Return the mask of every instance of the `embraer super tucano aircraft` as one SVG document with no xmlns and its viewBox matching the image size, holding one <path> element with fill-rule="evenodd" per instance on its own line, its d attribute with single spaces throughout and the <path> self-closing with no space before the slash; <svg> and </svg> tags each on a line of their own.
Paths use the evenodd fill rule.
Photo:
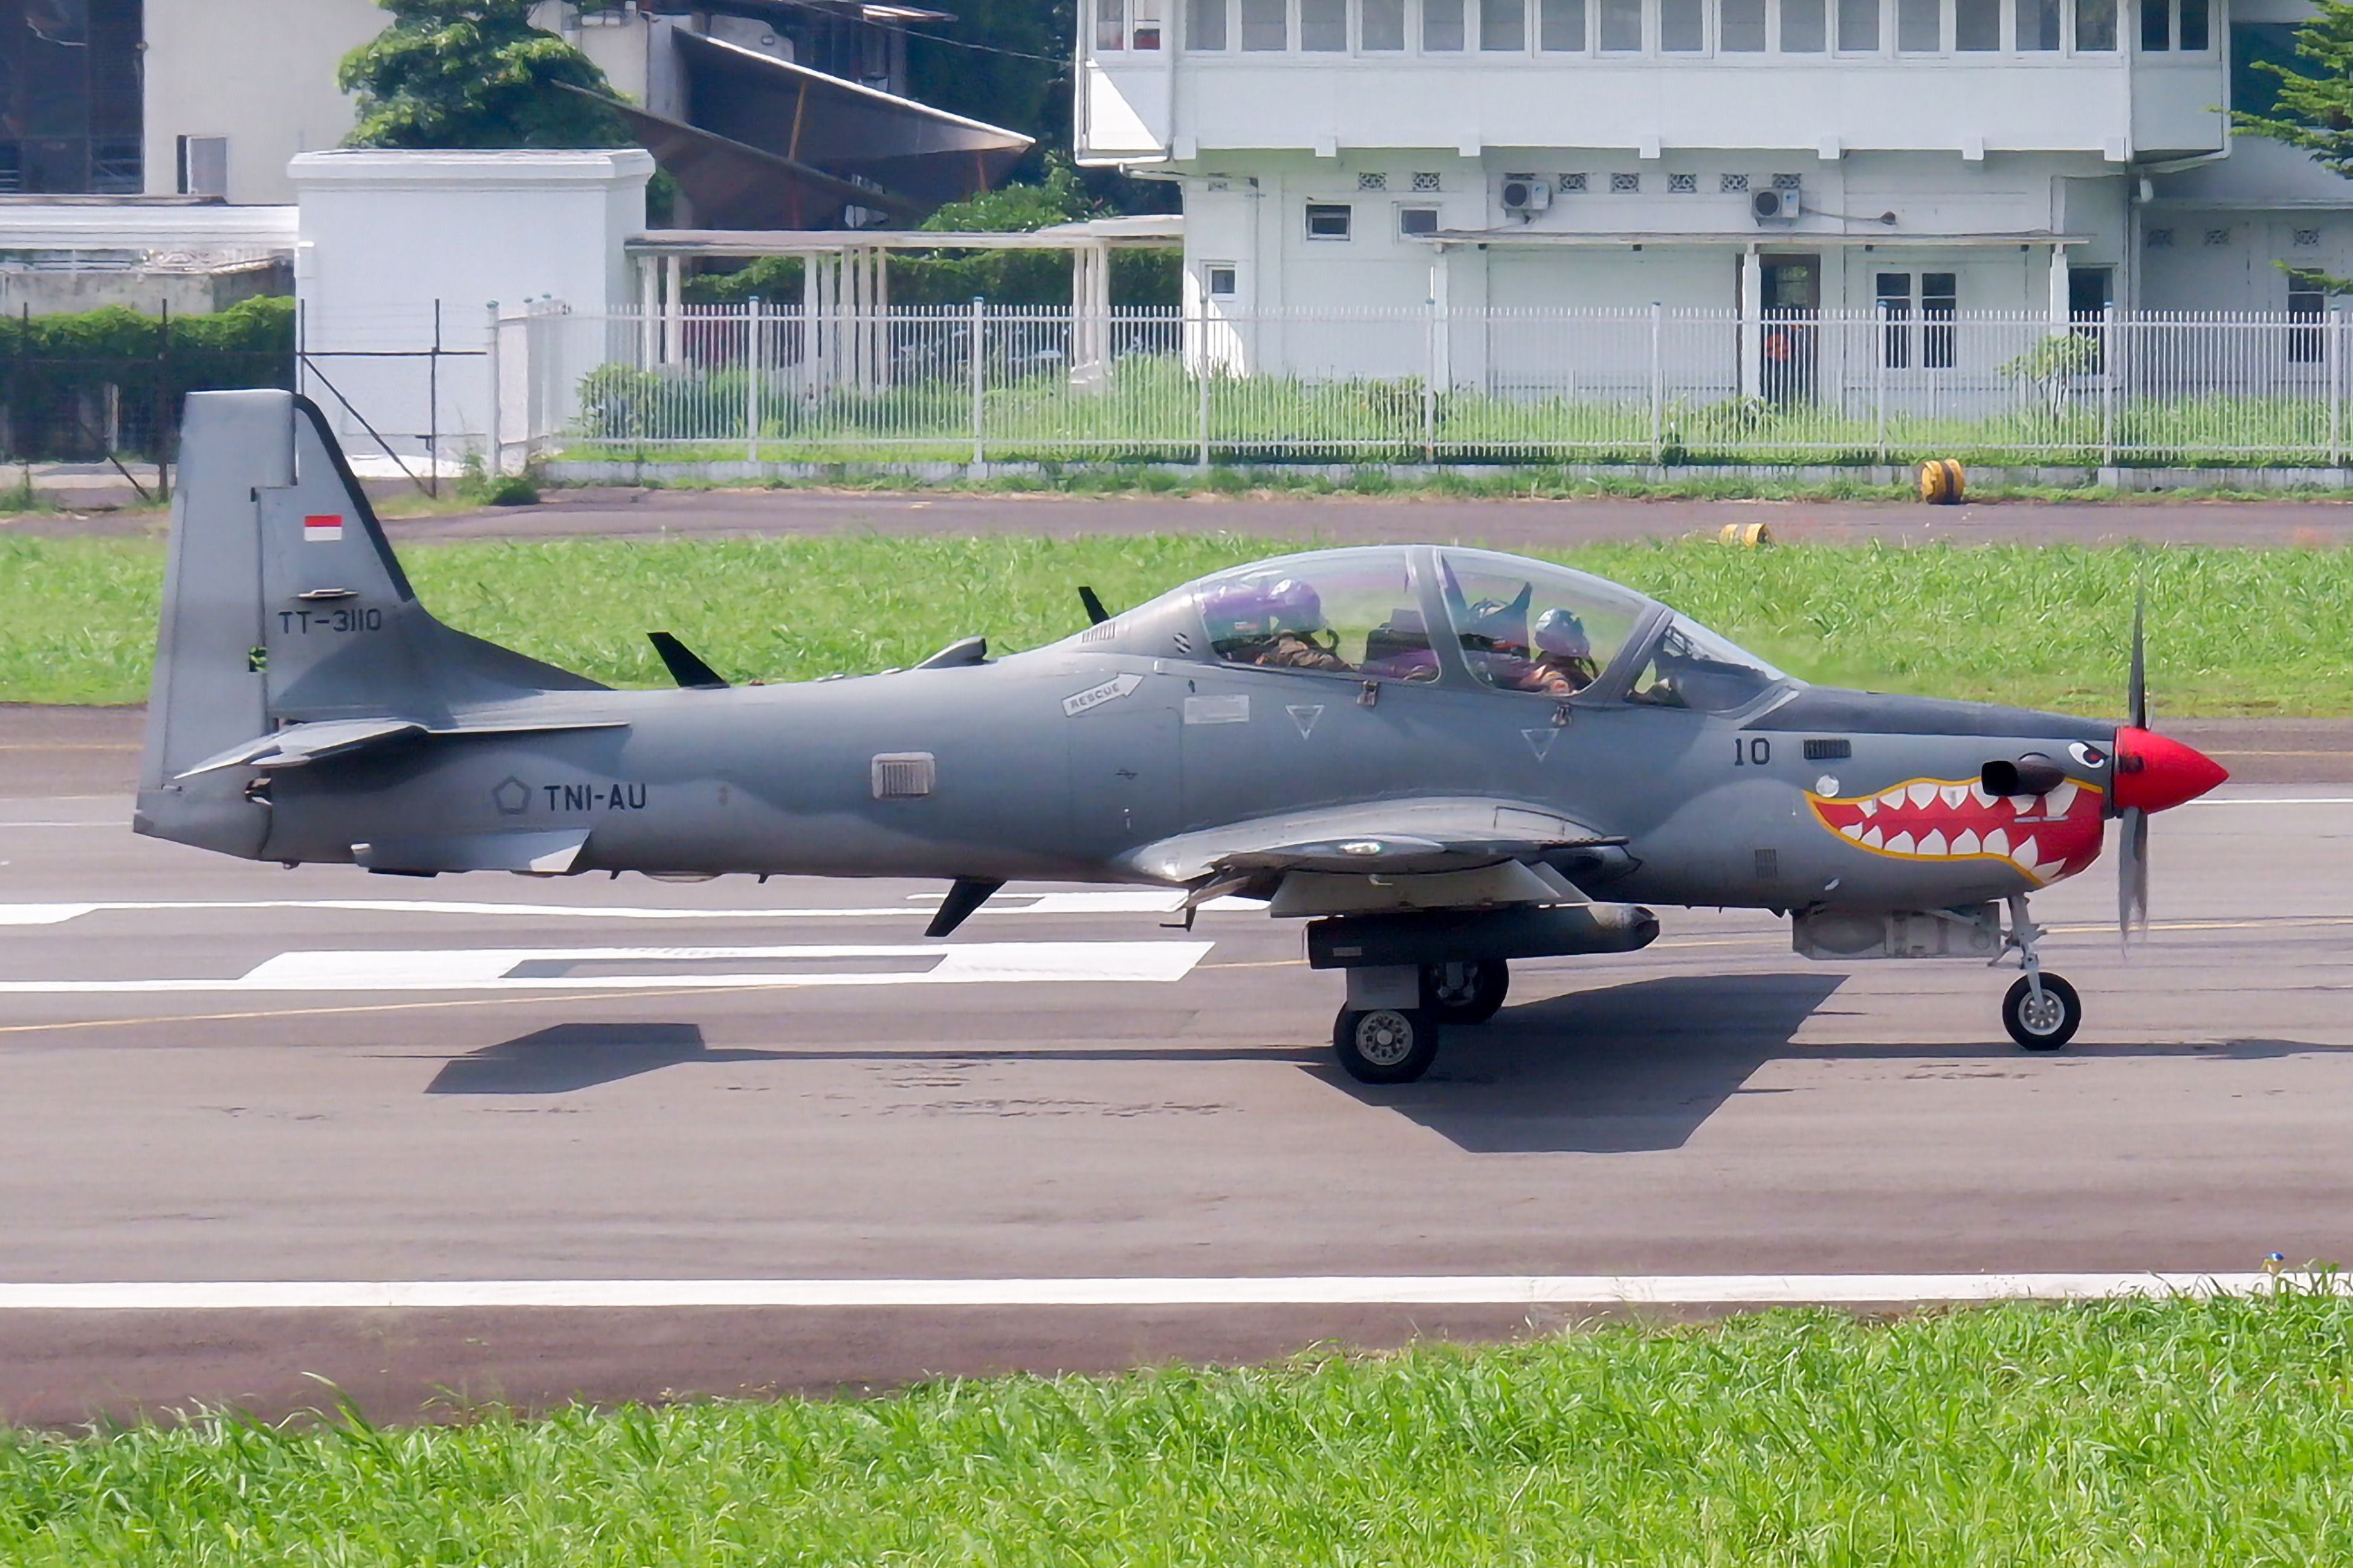
<svg viewBox="0 0 2353 1568">
<path fill-rule="evenodd" d="M 1309 963 L 1347 977 L 1333 1042 L 1343 1067 L 1367 1082 L 1409 1081 L 1430 1066 L 1440 1024 L 1482 1022 L 1503 1003 L 1509 960 L 1640 950 L 1659 932 L 1650 904 L 1765 908 L 1789 916 L 1797 952 L 1821 960 L 2015 957 L 2023 972 L 2002 1005 L 2009 1033 L 2029 1050 L 2064 1045 L 2082 1018 L 2074 989 L 2040 966 L 2028 895 L 2093 863 L 2108 817 L 2123 817 L 2120 921 L 2145 914 L 2146 816 L 2202 795 L 2226 776 L 2210 759 L 2146 729 L 2137 625 L 2130 723 L 1808 686 L 1649 598 L 1588 574 L 1506 555 L 1441 546 L 1335 549 L 1229 570 L 1114 616 L 1081 590 L 1094 624 L 1056 645 L 996 660 L 972 637 L 902 672 L 797 684 L 729 686 L 673 638 L 654 637 L 681 689 L 618 691 L 448 628 L 418 604 L 316 407 L 279 392 L 191 397 L 136 829 L 249 859 L 356 864 L 373 872 L 939 877 L 954 883 L 928 933 L 944 938 L 1009 879 L 1145 883 L 1182 890 L 1184 919 L 1209 899 L 1241 896 L 1304 923 Z"/>
</svg>

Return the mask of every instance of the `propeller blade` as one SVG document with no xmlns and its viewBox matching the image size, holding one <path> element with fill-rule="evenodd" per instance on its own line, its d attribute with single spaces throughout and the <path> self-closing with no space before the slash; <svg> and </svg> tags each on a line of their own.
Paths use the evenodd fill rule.
<svg viewBox="0 0 2353 1568">
<path fill-rule="evenodd" d="M 2144 626 L 2147 594 L 2145 582 L 2139 591 L 2136 605 L 2128 687 L 2128 710 L 2131 726 L 2137 729 L 2146 729 L 2147 725 Z"/>
<path fill-rule="evenodd" d="M 2147 927 L 2148 868 L 2147 856 L 2148 812 L 2134 806 L 2122 813 L 2119 830 L 2118 921 L 2120 943 L 2127 952 L 2136 931 L 2145 937 Z"/>
</svg>

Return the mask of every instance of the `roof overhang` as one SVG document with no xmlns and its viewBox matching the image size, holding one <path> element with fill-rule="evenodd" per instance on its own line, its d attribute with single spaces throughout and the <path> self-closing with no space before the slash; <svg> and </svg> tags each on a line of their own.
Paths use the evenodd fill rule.
<svg viewBox="0 0 2353 1568">
<path fill-rule="evenodd" d="M 2023 247 L 2072 247 L 2089 243 L 2089 237 L 2044 231 L 1931 233 L 1883 229 L 1873 232 L 1830 232 L 1799 229 L 1707 232 L 1673 231 L 1569 232 L 1523 228 L 1483 230 L 1443 230 L 1420 237 L 1439 249 L 1466 246 L 1535 248 L 1621 249 L 1642 247 L 1748 249 L 1866 248 L 2009 248 Z"/>
<path fill-rule="evenodd" d="M 1068 251 L 1092 248 L 1164 248 L 1183 244 L 1183 218 L 1176 214 L 1132 218 L 1098 219 L 1029 231 L 843 230 L 654 230 L 628 240 L 626 248 L 634 255 L 740 258 L 877 249 L 898 251 Z"/>
</svg>

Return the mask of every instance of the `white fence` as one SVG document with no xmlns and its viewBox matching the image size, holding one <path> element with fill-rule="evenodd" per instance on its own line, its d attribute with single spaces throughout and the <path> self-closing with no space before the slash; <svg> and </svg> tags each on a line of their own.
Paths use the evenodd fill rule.
<svg viewBox="0 0 2353 1568">
<path fill-rule="evenodd" d="M 1089 314 L 976 306 L 818 315 L 759 306 L 589 315 L 544 305 L 502 324 L 495 364 L 502 456 L 828 461 L 888 458 L 965 461 L 1139 457 L 1182 461 L 1893 462 L 1927 455 L 2029 462 L 2341 466 L 2345 458 L 2347 327 L 2342 316 L 2108 314 L 2060 325 L 2034 314 L 1816 312 L 1745 318 L 1731 310 L 1640 310 Z"/>
</svg>

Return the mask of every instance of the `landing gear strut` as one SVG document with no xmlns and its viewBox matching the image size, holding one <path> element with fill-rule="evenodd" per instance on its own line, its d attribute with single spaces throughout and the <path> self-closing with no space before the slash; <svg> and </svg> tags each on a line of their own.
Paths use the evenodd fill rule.
<svg viewBox="0 0 2353 1568">
<path fill-rule="evenodd" d="M 1333 1036 L 1335 1055 L 1344 1070 L 1360 1082 L 1383 1085 L 1412 1082 L 1423 1077 L 1436 1058 L 1440 1016 L 1426 1006 L 1425 970 L 1409 964 L 1352 968 L 1346 972 L 1347 1000 L 1335 1019 Z"/>
<path fill-rule="evenodd" d="M 2002 1005 L 2003 1022 L 2011 1037 L 2021 1047 L 2031 1051 L 2054 1051 L 2068 1044 L 2081 1025 L 2084 1008 L 2075 989 L 2064 978 L 2042 973 L 2036 946 L 2044 931 L 2031 921 L 2024 895 L 2011 895 L 2008 900 L 2010 928 L 2005 938 L 2004 955 L 2017 951 L 2023 973 L 2006 994 Z"/>
<path fill-rule="evenodd" d="M 1509 987 L 1509 966 L 1504 960 L 1488 960 L 1426 964 L 1421 967 L 1421 1006 L 1442 1023 L 1473 1025 L 1489 1021 L 1504 1005 Z"/>
</svg>

